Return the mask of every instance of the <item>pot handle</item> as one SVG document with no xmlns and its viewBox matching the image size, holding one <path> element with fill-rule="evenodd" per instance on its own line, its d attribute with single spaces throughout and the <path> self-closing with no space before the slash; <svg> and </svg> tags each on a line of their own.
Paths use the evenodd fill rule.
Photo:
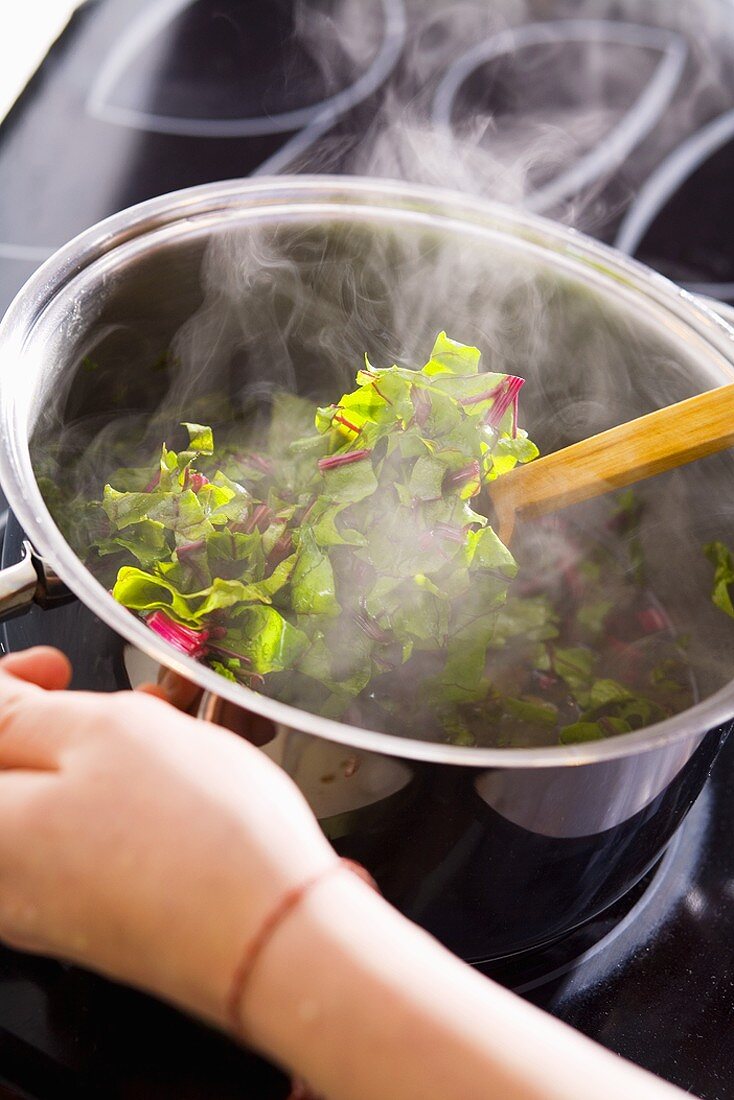
<svg viewBox="0 0 734 1100">
<path fill-rule="evenodd" d="M 0 570 L 0 623 L 28 612 L 34 604 L 44 609 L 62 605 L 74 599 L 73 594 L 50 566 L 38 556 L 29 542 L 23 541 L 23 556 L 20 562 Z"/>
</svg>

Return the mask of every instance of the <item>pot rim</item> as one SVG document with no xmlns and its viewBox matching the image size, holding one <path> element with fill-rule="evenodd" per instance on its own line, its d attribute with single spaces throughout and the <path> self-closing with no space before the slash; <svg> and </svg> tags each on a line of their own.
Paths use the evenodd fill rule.
<svg viewBox="0 0 734 1100">
<path fill-rule="evenodd" d="M 542 250 L 560 266 L 586 267 L 586 276 L 598 283 L 617 284 L 631 300 L 639 299 L 664 317 L 679 339 L 698 342 L 721 374 L 734 377 L 734 329 L 709 307 L 661 275 L 605 245 L 542 217 L 453 191 L 395 181 L 355 177 L 303 175 L 216 182 L 162 195 L 116 214 L 90 228 L 61 248 L 31 276 L 9 307 L 0 326 L 0 478 L 13 513 L 43 558 L 57 571 L 72 591 L 117 633 L 151 657 L 207 690 L 280 724 L 359 749 L 427 762 L 478 767 L 552 767 L 598 763 L 645 752 L 725 726 L 734 717 L 734 681 L 679 715 L 634 732 L 584 744 L 523 748 L 476 748 L 416 740 L 356 727 L 304 711 L 230 682 L 202 664 L 176 651 L 112 598 L 65 541 L 42 500 L 30 459 L 23 398 L 30 395 L 29 383 L 44 367 L 42 356 L 27 354 L 33 347 L 33 332 L 46 310 L 93 266 L 107 274 L 121 252 L 139 251 L 154 234 L 186 233 L 212 217 L 271 216 L 281 210 L 347 213 L 354 209 L 372 212 L 372 217 L 397 216 L 442 222 L 517 237 L 531 250 Z M 17 368 L 23 355 L 28 362 L 25 372 Z"/>
</svg>

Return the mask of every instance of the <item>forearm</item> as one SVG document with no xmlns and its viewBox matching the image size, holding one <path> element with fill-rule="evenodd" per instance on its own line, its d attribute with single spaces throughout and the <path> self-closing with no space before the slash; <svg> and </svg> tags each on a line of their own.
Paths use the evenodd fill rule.
<svg viewBox="0 0 734 1100">
<path fill-rule="evenodd" d="M 65 694 L 70 669 L 61 655 L 39 649 L 21 658 L 5 658 L 0 669 L 0 787 L 0 872 L 3 882 L 0 934 L 5 942 L 25 950 L 66 958 L 146 989 L 225 1028 L 234 998 L 241 1009 L 242 1037 L 307 1079 L 331 1100 L 528 1100 L 665 1100 L 684 1095 L 621 1061 L 470 970 L 407 921 L 350 872 L 340 868 L 302 796 L 285 775 L 260 752 L 223 731 L 189 719 L 152 697 L 123 693 L 113 697 Z"/>
<path fill-rule="evenodd" d="M 684 1094 L 607 1052 L 549 1016 L 470 970 L 346 873 L 319 884 L 276 933 L 253 973 L 243 1002 L 243 1020 L 247 1035 L 267 1054 L 301 1074 L 331 1100 L 372 1100 L 389 1095 L 397 1100 L 489 1100 L 589 1100 L 620 1100 L 634 1094 L 636 1100 L 668 1100 Z"/>
</svg>

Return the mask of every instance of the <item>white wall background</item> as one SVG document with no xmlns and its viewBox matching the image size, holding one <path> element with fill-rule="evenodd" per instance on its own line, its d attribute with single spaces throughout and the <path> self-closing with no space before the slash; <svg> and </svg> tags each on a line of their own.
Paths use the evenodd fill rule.
<svg viewBox="0 0 734 1100">
<path fill-rule="evenodd" d="M 80 5 L 81 0 L 0 0 L 0 70 L 0 119 L 5 116 L 53 42 L 65 26 L 73 10 Z"/>
</svg>

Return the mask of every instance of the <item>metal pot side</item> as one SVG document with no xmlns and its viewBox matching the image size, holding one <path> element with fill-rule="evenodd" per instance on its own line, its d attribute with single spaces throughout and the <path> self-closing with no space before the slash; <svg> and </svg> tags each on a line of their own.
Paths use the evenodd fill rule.
<svg viewBox="0 0 734 1100">
<path fill-rule="evenodd" d="M 255 742 L 292 777 L 310 803 L 324 831 L 341 855 L 358 860 L 370 870 L 387 899 L 467 961 L 494 960 L 532 950 L 559 938 L 618 901 L 653 866 L 700 793 L 730 725 L 685 743 L 664 745 L 648 754 L 568 768 L 451 768 L 429 762 L 407 760 L 339 745 L 294 729 L 274 725 L 213 695 L 204 696 L 199 714 Z"/>
</svg>

